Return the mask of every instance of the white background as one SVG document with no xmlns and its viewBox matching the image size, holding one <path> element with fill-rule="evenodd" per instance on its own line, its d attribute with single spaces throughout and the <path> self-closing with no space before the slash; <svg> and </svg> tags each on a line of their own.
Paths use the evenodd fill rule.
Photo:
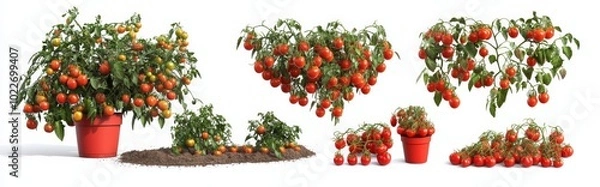
<svg viewBox="0 0 600 187">
<path fill-rule="evenodd" d="M 298 124 L 305 130 L 300 142 L 316 152 L 319 156 L 295 162 L 191 168 L 165 168 L 132 166 L 119 163 L 114 159 L 78 159 L 74 129 L 67 129 L 66 138 L 62 143 L 52 134 L 25 129 L 25 120 L 21 120 L 20 143 L 20 177 L 16 179 L 8 176 L 9 151 L 8 138 L 10 128 L 8 124 L 0 125 L 0 155 L 0 186 L 87 186 L 188 185 L 199 186 L 238 185 L 247 184 L 253 186 L 329 186 L 334 185 L 355 186 L 373 184 L 436 186 L 562 186 L 577 183 L 592 183 L 592 172 L 599 164 L 591 159 L 597 156 L 595 141 L 591 139 L 598 132 L 597 115 L 600 104 L 600 95 L 594 71 L 598 70 L 596 56 L 599 49 L 595 18 L 600 16 L 588 1 L 523 1 L 507 0 L 499 3 L 489 0 L 463 0 L 441 1 L 423 0 L 406 3 L 380 0 L 364 1 L 268 0 L 196 2 L 193 6 L 191 1 L 118 1 L 114 0 L 92 1 L 61 1 L 25 0 L 1 2 L 2 24 L 0 46 L 6 49 L 10 43 L 21 48 L 21 69 L 28 67 L 25 60 L 35 51 L 40 49 L 44 34 L 53 25 L 65 21 L 59 16 L 72 6 L 78 6 L 81 12 L 80 19 L 91 21 L 100 13 L 106 21 L 122 21 L 137 12 L 142 15 L 143 27 L 139 36 L 148 37 L 166 32 L 172 22 L 181 22 L 190 35 L 190 50 L 196 51 L 203 79 L 193 82 L 194 93 L 207 103 L 214 104 L 216 112 L 225 116 L 234 128 L 234 141 L 241 142 L 245 136 L 247 120 L 256 118 L 256 113 L 271 110 L 291 124 Z M 583 49 L 574 52 L 573 60 L 566 63 L 569 74 L 564 81 L 554 81 L 550 88 L 550 103 L 532 109 L 527 106 L 525 93 L 511 95 L 497 118 L 492 118 L 484 108 L 486 91 L 467 93 L 465 87 L 459 91 L 463 103 L 458 110 L 450 109 L 446 102 L 436 109 L 430 93 L 414 81 L 424 64 L 416 56 L 419 43 L 418 34 L 439 19 L 448 19 L 454 16 L 470 16 L 486 21 L 499 17 L 516 18 L 530 16 L 535 9 L 540 15 L 549 15 L 555 23 L 581 40 Z M 348 27 L 362 27 L 376 20 L 386 28 L 391 42 L 402 57 L 389 62 L 387 71 L 379 76 L 379 82 L 368 96 L 358 95 L 346 108 L 340 125 L 335 128 L 328 118 L 316 118 L 313 111 L 288 104 L 288 96 L 272 88 L 253 71 L 249 52 L 235 49 L 235 43 L 243 26 L 257 24 L 264 20 L 271 22 L 280 17 L 295 18 L 307 28 L 338 19 Z M 400 137 L 394 136 L 396 145 L 392 149 L 393 163 L 385 167 L 376 166 L 337 167 L 332 164 L 333 151 L 331 140 L 333 131 L 357 126 L 361 122 L 386 122 L 391 113 L 397 106 L 419 105 L 426 106 L 438 130 L 431 143 L 429 162 L 421 165 L 403 164 Z M 532 117 L 543 123 L 563 125 L 567 141 L 575 147 L 575 153 L 561 169 L 521 168 L 471 168 L 465 169 L 447 164 L 449 153 L 476 140 L 478 135 L 486 129 L 502 130 L 526 117 Z M 149 149 L 171 145 L 169 128 L 160 129 L 156 126 L 132 130 L 126 122 L 121 130 L 120 153 L 137 149 Z M 7 54 L 1 55 L 5 65 L 0 68 L 2 79 L 1 88 L 7 88 Z M 0 106 L 9 106 L 7 101 L 8 93 L 3 91 Z M 2 121 L 8 121 L 7 112 L 2 112 Z"/>
</svg>

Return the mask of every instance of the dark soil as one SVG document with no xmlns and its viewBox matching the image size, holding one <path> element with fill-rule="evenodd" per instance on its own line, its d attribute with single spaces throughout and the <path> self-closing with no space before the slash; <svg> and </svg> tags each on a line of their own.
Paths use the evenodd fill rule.
<svg viewBox="0 0 600 187">
<path fill-rule="evenodd" d="M 208 155 L 194 155 L 186 151 L 182 154 L 176 156 L 171 150 L 171 148 L 163 148 L 151 150 L 136 151 L 136 150 L 123 153 L 120 157 L 120 161 L 126 163 L 136 164 L 150 166 L 202 166 L 227 164 L 246 163 L 260 163 L 284 161 L 290 161 L 313 156 L 316 154 L 302 145 L 297 145 L 301 148 L 299 150 L 287 149 L 283 155 L 283 158 L 278 158 L 271 154 L 267 154 L 254 151 L 253 153 L 244 153 L 241 147 L 237 150 L 241 150 L 237 153 L 229 152 L 224 153 L 220 156 Z"/>
</svg>

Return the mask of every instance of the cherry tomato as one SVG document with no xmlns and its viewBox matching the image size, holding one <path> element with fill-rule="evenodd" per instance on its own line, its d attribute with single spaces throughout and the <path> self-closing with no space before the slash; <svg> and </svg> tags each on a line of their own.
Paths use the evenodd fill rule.
<svg viewBox="0 0 600 187">
<path fill-rule="evenodd" d="M 388 165 L 391 161 L 391 154 L 388 152 L 384 152 L 382 153 L 378 153 L 377 156 L 377 160 L 379 164 L 380 165 Z"/>
<path fill-rule="evenodd" d="M 512 38 L 516 38 L 518 36 L 519 32 L 517 28 L 515 27 L 510 27 L 508 30 L 508 35 Z"/>
<path fill-rule="evenodd" d="M 347 163 L 350 165 L 356 165 L 358 162 L 358 158 L 355 153 L 349 153 L 347 157 Z"/>
<path fill-rule="evenodd" d="M 361 157 L 361 165 L 364 165 L 365 166 L 370 164 L 371 162 L 371 156 L 368 154 L 363 154 Z"/>
<path fill-rule="evenodd" d="M 344 159 L 342 155 L 340 154 L 336 154 L 336 155 L 333 160 L 335 165 L 339 166 L 343 164 L 344 163 Z"/>
<path fill-rule="evenodd" d="M 564 163 L 562 159 L 554 159 L 552 163 L 553 167 L 558 168 L 562 167 Z"/>
<path fill-rule="evenodd" d="M 339 149 L 343 149 L 346 145 L 346 142 L 342 139 L 339 139 L 335 141 L 335 145 L 336 149 L 341 150 Z"/>
<path fill-rule="evenodd" d="M 552 165 L 552 161 L 551 159 L 546 157 L 542 157 L 540 160 L 540 165 L 545 168 L 550 167 Z"/>
<path fill-rule="evenodd" d="M 530 96 L 527 100 L 527 102 L 528 106 L 533 107 L 535 107 L 537 105 L 538 101 L 537 97 L 533 96 Z"/>
<path fill-rule="evenodd" d="M 553 142 L 557 143 L 558 144 L 562 144 L 564 141 L 564 134 L 563 136 L 562 132 L 557 131 L 553 131 L 550 136 L 550 140 Z"/>
<path fill-rule="evenodd" d="M 406 129 L 405 132 L 404 132 L 407 137 L 411 138 L 415 136 L 416 134 L 415 130 L 411 129 Z"/>
<path fill-rule="evenodd" d="M 520 163 L 522 167 L 527 168 L 533 165 L 533 158 L 530 156 L 523 156 L 520 161 Z"/>
<path fill-rule="evenodd" d="M 423 137 L 427 136 L 428 132 L 428 129 L 424 127 L 420 127 L 419 129 L 418 127 L 417 134 L 419 137 Z"/>
<path fill-rule="evenodd" d="M 503 162 L 505 167 L 513 167 L 515 164 L 515 158 L 511 156 L 510 156 L 506 158 L 505 158 Z"/>
<path fill-rule="evenodd" d="M 543 92 L 539 94 L 538 97 L 539 101 L 544 104 L 548 102 L 549 98 L 549 96 L 547 92 Z"/>
<path fill-rule="evenodd" d="M 473 155 L 473 164 L 476 166 L 484 166 L 485 164 L 485 162 L 484 157 L 483 157 L 479 155 L 475 155 L 474 157 Z"/>
<path fill-rule="evenodd" d="M 449 159 L 451 164 L 453 165 L 457 165 L 461 164 L 461 157 L 459 153 L 457 152 L 452 152 L 454 153 L 450 154 Z"/>
<path fill-rule="evenodd" d="M 397 123 L 397 117 L 394 115 L 392 115 L 390 119 L 390 124 L 392 127 L 396 127 Z"/>
<path fill-rule="evenodd" d="M 462 157 L 461 160 L 461 167 L 467 167 L 471 165 L 472 164 L 472 160 L 471 157 L 465 156 L 467 157 Z"/>
<path fill-rule="evenodd" d="M 517 135 L 515 131 L 513 130 L 508 130 L 506 134 L 505 135 L 505 139 L 509 142 L 513 143 L 516 142 L 517 138 Z"/>
<path fill-rule="evenodd" d="M 485 159 L 485 166 L 487 167 L 491 167 L 495 166 L 497 161 L 496 160 L 493 156 L 487 156 Z"/>
<path fill-rule="evenodd" d="M 561 157 L 566 158 L 567 158 L 573 155 L 574 151 L 574 150 L 571 145 L 568 145 L 564 146 L 561 150 Z"/>
</svg>

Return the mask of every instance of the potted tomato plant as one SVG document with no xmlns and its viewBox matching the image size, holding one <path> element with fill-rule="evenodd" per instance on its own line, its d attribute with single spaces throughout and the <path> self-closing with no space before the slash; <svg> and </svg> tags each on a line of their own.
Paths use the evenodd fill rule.
<svg viewBox="0 0 600 187">
<path fill-rule="evenodd" d="M 490 114 L 495 118 L 497 109 L 503 106 L 509 94 L 527 90 L 527 95 L 525 99 L 529 107 L 534 107 L 539 103 L 545 103 L 549 101 L 549 94 L 548 87 L 555 78 L 561 79 L 565 78 L 567 71 L 563 64 L 571 59 L 574 46 L 579 50 L 580 42 L 571 33 L 559 34 L 562 30 L 559 26 L 555 25 L 548 16 L 539 16 L 533 11 L 533 16 L 529 18 L 511 19 L 495 19 L 489 24 L 469 18 L 461 17 L 439 22 L 430 27 L 426 32 L 419 34 L 422 40 L 418 56 L 424 61 L 425 67 L 419 77 L 427 86 L 428 91 L 434 93 L 434 101 L 438 107 L 442 100 L 448 101 L 450 107 L 457 108 L 462 103 L 455 90 L 459 87 L 466 85 L 471 92 L 472 88 L 489 90 L 486 107 Z"/>
<path fill-rule="evenodd" d="M 199 73 L 195 68 L 196 59 L 193 52 L 187 50 L 188 42 L 188 35 L 179 24 L 173 24 L 168 33 L 151 39 L 146 39 L 136 36 L 142 27 L 140 14 L 135 14 L 125 21 L 116 23 L 103 23 L 99 15 L 93 23 L 81 23 L 77 20 L 79 13 L 76 6 L 64 14 L 66 22 L 52 26 L 45 39 L 41 50 L 32 55 L 28 71 L 22 80 L 17 102 L 23 104 L 23 110 L 28 119 L 27 128 L 35 130 L 42 122 L 44 131 L 49 133 L 53 132 L 62 141 L 65 134 L 65 126 L 76 126 L 79 156 L 96 158 L 116 156 L 123 115 L 129 112 L 133 113 L 132 126 L 139 120 L 144 127 L 156 120 L 162 128 L 166 120 L 172 116 L 171 108 L 172 102 L 180 102 L 186 108 L 184 95 L 188 94 L 187 86 L 193 78 L 199 77 Z M 197 100 L 192 96 L 194 104 Z"/>
<path fill-rule="evenodd" d="M 283 93 L 289 94 L 289 103 L 307 107 L 310 101 L 310 109 L 315 108 L 315 116 L 322 117 L 329 111 L 332 120 L 337 124 L 343 113 L 345 104 L 353 99 L 356 93 L 366 95 L 370 93 L 371 89 L 377 82 L 378 75 L 386 70 L 386 60 L 391 60 L 395 55 L 400 57 L 392 48 L 391 44 L 387 39 L 384 27 L 375 23 L 362 29 L 347 29 L 339 22 L 331 22 L 324 26 L 318 26 L 311 30 L 303 30 L 301 24 L 292 19 L 281 19 L 273 26 L 268 26 L 264 24 L 246 27 L 237 41 L 237 47 L 243 46 L 246 50 L 251 51 L 251 55 L 254 61 L 253 66 L 255 71 L 274 88 L 279 87 Z M 312 96 L 312 103 L 308 98 Z"/>
<path fill-rule="evenodd" d="M 397 133 L 401 136 L 401 140 L 403 145 L 403 150 L 405 158 L 405 162 L 410 163 L 416 163 L 418 164 L 427 162 L 430 144 L 431 140 L 431 136 L 435 133 L 435 128 L 432 122 L 428 120 L 425 108 L 421 106 L 409 106 L 405 108 L 397 108 L 393 113 L 390 122 L 393 127 L 397 127 Z"/>
</svg>

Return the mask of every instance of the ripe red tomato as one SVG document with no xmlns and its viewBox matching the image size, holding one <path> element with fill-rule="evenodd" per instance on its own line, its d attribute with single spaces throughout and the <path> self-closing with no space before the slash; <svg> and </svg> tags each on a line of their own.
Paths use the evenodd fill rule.
<svg viewBox="0 0 600 187">
<path fill-rule="evenodd" d="M 318 107 L 315 111 L 316 116 L 320 118 L 324 116 L 325 114 L 325 109 L 321 107 Z"/>
<path fill-rule="evenodd" d="M 449 89 L 447 89 L 443 91 L 442 94 L 442 98 L 447 101 L 448 101 L 454 97 L 454 93 L 453 90 Z"/>
<path fill-rule="evenodd" d="M 483 40 L 487 40 L 491 39 L 492 35 L 492 31 L 491 28 L 487 27 L 483 27 L 485 28 L 480 28 L 478 31 L 478 38 Z"/>
<path fill-rule="evenodd" d="M 32 119 L 28 119 L 26 123 L 26 125 L 28 129 L 32 129 L 32 130 L 37 128 L 38 124 L 38 122 L 36 120 Z"/>
<path fill-rule="evenodd" d="M 62 104 L 66 102 L 67 100 L 67 95 L 63 93 L 58 93 L 56 96 L 56 101 L 58 104 Z"/>
<path fill-rule="evenodd" d="M 484 157 L 483 157 L 479 155 L 474 155 L 472 161 L 473 159 L 473 164 L 476 166 L 483 166 L 485 165 L 485 161 Z"/>
<path fill-rule="evenodd" d="M 311 94 L 316 92 L 316 88 L 317 89 L 315 84 L 311 82 L 307 83 L 306 82 L 305 89 L 308 93 L 312 93 Z"/>
<path fill-rule="evenodd" d="M 383 140 L 387 140 L 391 139 L 392 135 L 391 130 L 388 128 L 384 129 L 381 133 L 381 137 Z"/>
<path fill-rule="evenodd" d="M 378 153 L 377 156 L 377 160 L 380 166 L 381 165 L 388 165 L 391 161 L 391 154 L 388 152 L 384 152 L 382 153 Z"/>
<path fill-rule="evenodd" d="M 405 133 L 406 137 L 412 138 L 413 137 L 416 135 L 416 131 L 412 129 L 406 129 L 404 133 Z"/>
<path fill-rule="evenodd" d="M 504 156 L 502 152 L 498 151 L 497 151 L 493 153 L 493 157 L 494 157 L 497 163 L 503 162 L 504 160 Z M 493 148 L 496 149 L 497 149 L 497 147 L 499 147 L 500 146 L 496 146 L 496 148 L 495 148 L 494 147 L 493 145 L 492 148 Z"/>
<path fill-rule="evenodd" d="M 537 61 L 535 57 L 531 56 L 530 55 L 527 59 L 527 65 L 531 67 L 535 66 L 537 63 Z"/>
<path fill-rule="evenodd" d="M 301 97 L 298 102 L 299 105 L 302 106 L 306 106 L 308 103 L 308 98 L 306 97 Z"/>
<path fill-rule="evenodd" d="M 554 36 L 555 28 L 553 27 L 548 27 L 547 29 L 546 27 L 545 34 L 545 39 L 550 39 Z"/>
<path fill-rule="evenodd" d="M 275 59 L 271 56 L 266 56 L 268 57 L 264 57 L 264 64 L 266 68 L 270 68 L 274 65 L 275 61 Z"/>
<path fill-rule="evenodd" d="M 393 58 L 394 52 L 393 50 L 388 48 L 389 49 L 385 49 L 383 52 L 383 55 L 385 60 L 391 60 Z"/>
<path fill-rule="evenodd" d="M 504 166 L 507 167 L 513 167 L 515 164 L 515 158 L 511 156 L 510 156 L 504 159 Z"/>
<path fill-rule="evenodd" d="M 339 37 L 338 37 L 334 39 L 333 44 L 334 48 L 337 49 L 342 49 L 344 45 L 343 39 Z"/>
<path fill-rule="evenodd" d="M 512 143 L 516 142 L 517 138 L 517 133 L 513 130 L 511 129 L 510 131 L 509 129 L 505 135 L 505 139 L 509 142 Z"/>
<path fill-rule="evenodd" d="M 487 156 L 485 159 L 485 166 L 487 167 L 491 167 L 495 166 L 497 161 L 496 160 L 493 156 Z"/>
<path fill-rule="evenodd" d="M 485 77 L 484 81 L 484 85 L 487 86 L 491 86 L 493 84 L 494 80 L 492 76 L 489 75 Z"/>
<path fill-rule="evenodd" d="M 453 165 L 457 165 L 461 164 L 461 157 L 459 153 L 457 152 L 452 152 L 454 153 L 450 154 L 449 159 L 451 164 Z"/>
<path fill-rule="evenodd" d="M 478 33 L 473 31 L 474 32 L 471 32 L 468 36 L 468 38 L 469 42 L 474 43 L 475 43 L 479 42 L 480 38 L 478 37 Z"/>
<path fill-rule="evenodd" d="M 544 104 L 548 102 L 549 100 L 549 94 L 547 92 L 543 92 L 538 95 L 538 100 L 539 98 L 540 103 L 544 103 Z"/>
<path fill-rule="evenodd" d="M 546 157 L 542 157 L 540 160 L 540 165 L 545 168 L 552 166 L 552 161 L 551 159 Z"/>
<path fill-rule="evenodd" d="M 552 163 L 553 167 L 558 168 L 562 167 L 564 163 L 562 159 L 554 159 Z"/>
<path fill-rule="evenodd" d="M 502 79 L 500 82 L 500 88 L 503 89 L 508 89 L 510 86 L 510 80 L 508 79 Z"/>
<path fill-rule="evenodd" d="M 356 165 L 358 162 L 358 158 L 355 153 L 349 153 L 347 157 L 347 163 L 350 165 Z"/>
<path fill-rule="evenodd" d="M 343 155 L 339 154 L 336 154 L 333 160 L 334 164 L 338 166 L 342 165 L 344 162 L 344 160 Z"/>
<path fill-rule="evenodd" d="M 517 72 L 516 73 L 516 69 L 512 66 L 508 67 L 505 71 L 508 77 L 511 78 L 515 76 Z"/>
<path fill-rule="evenodd" d="M 376 71 L 380 73 L 383 73 L 386 69 L 386 64 L 384 63 L 379 64 L 376 68 Z"/>
<path fill-rule="evenodd" d="M 399 126 L 397 128 L 397 134 L 401 135 L 405 135 L 405 129 Z"/>
<path fill-rule="evenodd" d="M 298 50 L 302 51 L 300 52 L 305 52 L 309 50 L 310 48 L 308 42 L 304 41 L 300 41 L 298 45 Z"/>
<path fill-rule="evenodd" d="M 567 158 L 573 155 L 574 151 L 574 150 L 571 145 L 568 145 L 564 146 L 561 150 L 561 157 Z"/>
<path fill-rule="evenodd" d="M 365 166 L 370 164 L 371 162 L 371 156 L 368 154 L 363 154 L 361 157 L 361 164 Z"/>
<path fill-rule="evenodd" d="M 534 42 L 540 43 L 541 42 L 545 39 L 546 35 L 546 34 L 544 30 L 540 28 L 537 28 L 533 30 L 533 38 Z"/>
<path fill-rule="evenodd" d="M 305 57 L 301 56 L 297 56 L 293 58 L 293 62 L 295 66 L 299 68 L 303 68 L 306 64 L 306 62 Z"/>
<path fill-rule="evenodd" d="M 452 34 L 448 33 L 447 33 L 443 35 L 441 40 L 444 45 L 448 46 L 452 44 L 454 40 Z"/>
<path fill-rule="evenodd" d="M 262 63 L 263 62 L 257 61 L 254 64 L 254 71 L 257 73 L 262 73 L 264 71 L 264 67 Z"/>
<path fill-rule="evenodd" d="M 530 96 L 527 101 L 528 106 L 533 107 L 535 107 L 537 105 L 538 101 L 537 97 L 533 96 Z"/>
<path fill-rule="evenodd" d="M 549 137 L 551 141 L 558 144 L 562 144 L 564 141 L 564 134 L 563 136 L 562 132 L 558 131 L 552 131 L 552 132 Z"/>
<path fill-rule="evenodd" d="M 425 49 L 421 48 L 418 53 L 418 57 L 421 59 L 426 59 L 427 55 Z"/>
<path fill-rule="evenodd" d="M 481 47 L 479 50 L 479 55 L 483 57 L 486 57 L 487 56 L 489 52 L 487 48 L 485 47 Z"/>
<path fill-rule="evenodd" d="M 344 148 L 346 145 L 346 141 L 345 143 L 344 139 L 339 139 L 335 141 L 335 145 L 336 149 L 340 150 Z"/>
<path fill-rule="evenodd" d="M 449 103 L 450 107 L 455 109 L 459 107 L 460 105 L 460 99 L 457 97 L 455 96 L 449 100 Z"/>
<path fill-rule="evenodd" d="M 466 157 L 461 157 L 461 167 L 467 167 L 471 165 L 472 163 L 472 158 L 468 156 L 464 156 Z"/>
<path fill-rule="evenodd" d="M 332 112 L 334 116 L 334 117 L 338 117 L 342 116 L 343 112 L 343 108 L 341 106 L 338 106 L 334 107 L 334 108 Z"/>
<path fill-rule="evenodd" d="M 355 142 L 357 139 L 358 141 L 358 136 L 355 134 L 348 134 L 346 137 L 346 141 L 347 145 L 352 145 L 354 141 Z"/>
<path fill-rule="evenodd" d="M 508 30 L 508 35 L 512 38 L 516 38 L 518 36 L 519 32 L 517 28 L 515 27 L 510 27 Z"/>
<path fill-rule="evenodd" d="M 455 51 L 453 47 L 449 46 L 447 46 L 443 48 L 442 53 L 442 57 L 446 58 L 447 59 L 453 58 L 451 57 L 453 56 Z"/>
<path fill-rule="evenodd" d="M 361 93 L 365 95 L 369 94 L 371 90 L 371 86 L 368 84 L 366 84 L 362 86 L 360 90 L 361 90 Z"/>
<path fill-rule="evenodd" d="M 427 136 L 430 136 L 434 134 L 435 132 L 435 128 L 433 127 L 429 127 L 428 130 Z"/>
<path fill-rule="evenodd" d="M 312 67 L 308 69 L 307 74 L 308 78 L 312 79 L 316 79 L 320 76 L 321 72 L 320 68 L 316 66 L 312 66 Z"/>
<path fill-rule="evenodd" d="M 394 115 L 392 115 L 390 119 L 390 124 L 392 127 L 396 127 L 397 123 L 397 117 Z"/>
<path fill-rule="evenodd" d="M 418 127 L 417 134 L 419 137 L 423 137 L 427 136 L 428 132 L 428 129 L 424 127 L 420 127 L 419 129 Z"/>
<path fill-rule="evenodd" d="M 436 84 L 434 83 L 428 83 L 427 85 L 427 89 L 429 92 L 433 92 L 436 91 Z"/>
<path fill-rule="evenodd" d="M 531 167 L 533 164 L 533 158 L 531 156 L 527 155 L 528 156 L 523 156 L 520 161 L 521 166 L 525 168 Z"/>
<path fill-rule="evenodd" d="M 73 90 L 75 90 L 76 89 L 78 85 L 76 79 L 72 78 L 68 78 L 67 82 L 66 82 L 68 89 Z"/>
</svg>

